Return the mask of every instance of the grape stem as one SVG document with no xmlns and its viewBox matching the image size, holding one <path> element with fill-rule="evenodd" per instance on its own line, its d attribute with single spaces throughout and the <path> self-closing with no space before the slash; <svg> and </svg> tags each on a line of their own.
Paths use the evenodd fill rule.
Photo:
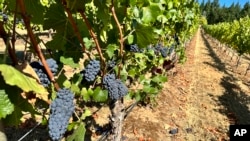
<svg viewBox="0 0 250 141">
<path fill-rule="evenodd" d="M 80 14 L 84 20 L 86 24 L 90 34 L 94 41 L 96 45 L 96 50 L 97 48 L 98 54 L 100 55 L 101 63 L 101 67 L 102 65 L 104 69 L 106 66 L 105 62 L 105 58 L 103 57 L 100 45 L 96 36 L 87 18 L 84 12 L 85 11 L 79 11 Z M 103 75 L 105 74 L 103 71 Z"/>
<path fill-rule="evenodd" d="M 49 67 L 41 50 L 38 46 L 38 42 L 37 42 L 34 34 L 31 28 L 30 24 L 30 20 L 26 12 L 25 6 L 24 4 L 24 0 L 17 0 L 17 5 L 19 5 L 21 11 L 21 15 L 24 21 L 26 29 L 27 29 L 28 37 L 29 35 L 32 45 L 32 46 L 36 52 L 44 67 L 46 72 L 47 72 L 48 75 L 50 80 L 52 81 L 57 91 L 61 88 L 59 86 L 58 84 L 55 80 L 53 75 L 50 69 L 49 68 Z"/>
<path fill-rule="evenodd" d="M 120 57 L 123 58 L 123 53 L 124 43 L 124 39 L 123 34 L 122 27 L 117 17 L 114 6 L 114 1 L 112 0 L 111 9 L 110 7 L 111 11 L 111 12 L 113 16 L 119 31 L 119 35 L 120 37 L 119 41 L 120 45 Z M 118 78 L 120 78 L 120 72 L 122 68 L 122 64 L 119 65 L 118 74 Z"/>
<path fill-rule="evenodd" d="M 76 22 L 75 22 L 71 12 L 69 8 L 67 8 L 66 1 L 64 0 L 62 0 L 62 2 L 64 9 L 66 12 L 68 16 L 68 19 L 73 28 L 74 31 L 79 41 L 82 46 L 83 53 L 84 52 L 89 56 L 87 57 L 91 58 L 90 54 L 86 49 L 85 45 L 83 41 L 83 38 L 82 38 L 78 28 Z"/>
<path fill-rule="evenodd" d="M 16 21 L 17 9 L 17 5 L 15 6 L 14 17 L 13 27 L 12 31 L 13 29 L 12 33 L 13 31 L 12 35 L 11 44 L 12 42 L 12 47 L 13 51 L 15 51 L 15 47 L 16 37 Z"/>
</svg>

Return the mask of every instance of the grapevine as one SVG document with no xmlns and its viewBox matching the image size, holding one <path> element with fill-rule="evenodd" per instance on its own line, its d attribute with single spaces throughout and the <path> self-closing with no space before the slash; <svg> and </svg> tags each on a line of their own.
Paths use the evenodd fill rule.
<svg viewBox="0 0 250 141">
<path fill-rule="evenodd" d="M 42 1 L 35 2 L 31 1 L 18 0 L 16 1 L 5 1 L 1 3 L 4 7 L 4 13 L 1 13 L 2 17 L 1 28 L 0 32 L 12 61 L 13 65 L 18 64 L 15 54 L 15 40 L 18 33 L 14 23 L 21 21 L 27 32 L 25 39 L 27 49 L 36 55 L 39 60 L 29 63 L 37 75 L 40 83 L 34 81 L 30 91 L 36 92 L 35 98 L 46 102 L 44 106 L 49 106 L 50 113 L 45 112 L 39 113 L 42 117 L 49 115 L 48 124 L 49 133 L 52 140 L 59 140 L 63 138 L 71 140 L 76 140 L 80 136 L 82 140 L 89 130 L 85 122 L 87 116 L 91 116 L 91 112 L 86 109 L 91 105 L 99 104 L 110 108 L 110 119 L 109 123 L 112 129 L 109 128 L 108 135 L 111 140 L 117 141 L 121 139 L 123 119 L 128 116 L 125 112 L 126 106 L 124 101 L 128 99 L 138 101 L 135 103 L 144 102 L 148 99 L 152 102 L 162 89 L 162 85 L 167 81 L 167 72 L 175 66 L 176 61 L 173 56 L 180 55 L 175 58 L 185 58 L 184 49 L 184 44 L 195 32 L 198 26 L 199 12 L 199 6 L 196 2 L 185 0 L 181 3 L 177 1 L 171 1 L 167 2 L 163 1 L 156 2 L 152 0 L 139 2 L 131 1 L 102 1 L 98 0 L 94 1 L 83 1 L 57 0 L 52 2 Z M 39 38 L 36 34 L 33 27 L 39 27 L 43 30 L 53 31 L 50 40 L 46 42 Z M 11 120 L 16 114 L 21 116 L 15 118 L 21 118 L 22 114 L 14 110 L 9 114 Z M 27 85 L 24 85 L 19 88 L 26 92 Z M 24 101 L 35 107 L 37 106 L 26 99 Z M 135 84 L 140 84 L 142 88 L 137 88 Z M 73 112 L 75 112 L 74 117 L 69 120 Z M 9 44 L 10 39 L 8 33 L 10 34 L 12 44 Z M 69 134 L 65 134 L 66 130 L 70 130 Z M 19 106 L 17 101 L 13 106 Z M 45 52 L 49 50 L 49 57 Z M 25 78 L 29 76 L 22 74 Z M 39 91 L 45 93 L 40 95 Z"/>
</svg>

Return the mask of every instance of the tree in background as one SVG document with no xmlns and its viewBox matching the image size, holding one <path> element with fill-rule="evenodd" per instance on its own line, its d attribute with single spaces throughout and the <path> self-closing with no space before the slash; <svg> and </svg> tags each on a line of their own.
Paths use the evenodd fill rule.
<svg viewBox="0 0 250 141">
<path fill-rule="evenodd" d="M 250 3 L 249 2 L 245 3 L 245 4 L 241 10 L 240 13 L 241 17 L 244 17 L 248 15 L 249 17 L 250 13 Z"/>
<path fill-rule="evenodd" d="M 233 3 L 228 7 L 224 6 L 226 5 L 220 6 L 219 1 L 220 0 L 214 0 L 212 1 L 208 0 L 205 4 L 205 1 L 203 0 L 200 5 L 200 10 L 203 16 L 205 16 L 208 24 L 215 24 L 221 22 L 229 22 L 234 20 L 238 20 L 240 18 L 247 16 L 247 15 L 250 16 L 250 3 L 248 2 L 244 4 L 243 8 L 242 9 L 238 1 L 235 5 L 235 3 Z"/>
</svg>

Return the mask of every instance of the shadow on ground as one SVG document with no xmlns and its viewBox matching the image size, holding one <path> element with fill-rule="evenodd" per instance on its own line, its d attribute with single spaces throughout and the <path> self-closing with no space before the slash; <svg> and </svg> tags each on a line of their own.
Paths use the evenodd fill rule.
<svg viewBox="0 0 250 141">
<path fill-rule="evenodd" d="M 218 103 L 218 105 L 223 106 L 217 111 L 222 114 L 227 116 L 230 123 L 231 124 L 250 124 L 250 96 L 240 88 L 237 84 L 238 79 L 228 72 L 230 71 L 226 69 L 226 65 L 222 61 L 219 56 L 215 53 L 212 47 L 205 37 L 204 38 L 204 34 L 202 34 L 202 37 L 206 46 L 207 46 L 207 50 L 209 51 L 209 56 L 211 56 L 213 60 L 214 63 L 208 62 L 203 62 L 206 64 L 211 66 L 215 68 L 219 71 L 224 72 L 224 75 L 220 83 L 223 87 L 225 90 L 224 94 L 216 98 L 213 94 L 209 94 L 212 98 L 212 99 Z"/>
</svg>

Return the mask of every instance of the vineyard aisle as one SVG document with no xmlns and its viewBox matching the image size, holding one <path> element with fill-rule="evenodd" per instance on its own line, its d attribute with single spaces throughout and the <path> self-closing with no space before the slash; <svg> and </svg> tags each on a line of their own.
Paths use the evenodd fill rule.
<svg viewBox="0 0 250 141">
<path fill-rule="evenodd" d="M 158 99 L 157 100 L 157 106 L 151 110 L 150 108 L 136 107 L 126 120 L 124 127 L 124 136 L 128 138 L 128 140 L 136 140 L 140 139 L 157 141 L 176 140 L 181 141 L 186 140 L 190 141 L 201 140 L 229 140 L 228 134 L 229 130 L 229 125 L 237 123 L 246 124 L 250 124 L 249 101 L 250 100 L 248 87 L 242 83 L 240 79 L 237 78 L 235 74 L 227 69 L 228 68 L 227 64 L 223 62 L 222 57 L 216 49 L 213 43 L 207 40 L 200 29 L 187 47 L 187 54 L 188 60 L 184 65 L 178 64 L 176 67 L 176 75 L 170 77 Z M 168 133 L 173 129 L 178 129 L 178 133 L 174 134 Z"/>
</svg>

